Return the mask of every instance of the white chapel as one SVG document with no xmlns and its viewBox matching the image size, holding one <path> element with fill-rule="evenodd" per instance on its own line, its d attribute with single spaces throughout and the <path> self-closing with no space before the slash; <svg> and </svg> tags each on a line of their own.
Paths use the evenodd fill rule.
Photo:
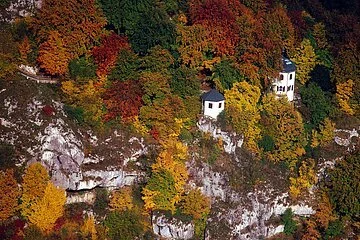
<svg viewBox="0 0 360 240">
<path fill-rule="evenodd" d="M 273 91 L 278 97 L 285 96 L 287 97 L 288 101 L 292 101 L 294 100 L 295 76 L 296 67 L 294 63 L 288 59 L 284 57 L 282 59 L 283 70 L 279 73 L 279 77 L 274 79 L 272 86 Z"/>
<path fill-rule="evenodd" d="M 207 116 L 216 119 L 219 114 L 224 110 L 225 99 L 223 95 L 215 89 L 211 89 L 209 92 L 203 94 L 201 98 L 202 98 L 202 111 L 204 116 Z"/>
</svg>

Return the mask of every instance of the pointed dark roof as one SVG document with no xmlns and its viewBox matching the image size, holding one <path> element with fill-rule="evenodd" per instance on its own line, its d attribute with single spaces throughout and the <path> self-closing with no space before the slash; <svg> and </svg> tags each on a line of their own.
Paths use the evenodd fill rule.
<svg viewBox="0 0 360 240">
<path fill-rule="evenodd" d="M 201 97 L 203 101 L 208 101 L 217 102 L 225 100 L 224 96 L 215 89 L 212 89 L 208 92 L 203 94 Z"/>
<path fill-rule="evenodd" d="M 282 72 L 287 73 L 293 72 L 296 71 L 296 66 L 292 61 L 285 57 L 282 57 L 282 60 L 283 68 Z"/>
</svg>

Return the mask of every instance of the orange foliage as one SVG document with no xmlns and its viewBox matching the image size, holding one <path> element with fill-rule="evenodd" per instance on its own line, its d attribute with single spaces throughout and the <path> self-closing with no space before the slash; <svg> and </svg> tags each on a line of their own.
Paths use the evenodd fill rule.
<svg viewBox="0 0 360 240">
<path fill-rule="evenodd" d="M 27 36 L 25 36 L 25 38 L 23 40 L 18 46 L 19 51 L 21 60 L 25 63 L 27 63 L 27 57 L 28 55 L 31 51 L 31 47 L 30 42 Z"/>
<path fill-rule="evenodd" d="M 70 57 L 64 45 L 63 39 L 60 35 L 60 33 L 56 31 L 49 32 L 49 37 L 47 41 L 41 44 L 39 50 L 39 55 L 37 60 L 42 68 L 48 73 L 52 75 L 63 74 L 67 72 L 67 68 Z"/>
</svg>

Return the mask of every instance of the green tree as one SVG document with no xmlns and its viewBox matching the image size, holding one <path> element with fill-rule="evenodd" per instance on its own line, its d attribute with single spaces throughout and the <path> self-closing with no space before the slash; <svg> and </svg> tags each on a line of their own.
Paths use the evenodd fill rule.
<svg viewBox="0 0 360 240">
<path fill-rule="evenodd" d="M 200 92 L 200 83 L 196 76 L 196 71 L 190 68 L 188 68 L 181 66 L 182 67 L 176 69 L 173 74 L 172 77 L 170 85 L 173 93 L 176 94 L 184 99 L 188 96 L 190 97 L 194 96 L 198 96 Z"/>
<path fill-rule="evenodd" d="M 342 216 L 348 216 L 357 219 L 359 218 L 360 208 L 360 153 L 356 153 L 356 154 L 348 156 L 344 159 L 337 162 L 334 168 L 329 170 L 329 181 L 326 182 L 331 202 L 335 208 L 336 212 Z"/>
<path fill-rule="evenodd" d="M 287 235 L 291 235 L 296 231 L 297 227 L 296 223 L 293 219 L 293 213 L 290 207 L 289 209 L 288 207 L 282 216 L 282 221 L 284 225 L 284 233 Z"/>
<path fill-rule="evenodd" d="M 212 77 L 215 82 L 219 81 L 221 84 L 221 88 L 225 90 L 231 89 L 234 83 L 244 80 L 244 77 L 236 67 L 234 62 L 232 60 L 228 59 L 224 59 L 219 63 L 215 64 L 215 66 L 214 73 Z"/>
<path fill-rule="evenodd" d="M 157 45 L 159 45 L 165 48 L 169 49 L 171 45 L 175 42 L 175 26 L 171 21 L 165 10 L 160 3 L 158 5 L 156 0 L 141 0 L 137 1 L 127 0 L 113 0 L 111 1 L 101 0 L 100 3 L 103 10 L 110 24 L 112 24 L 119 33 L 125 33 L 129 38 L 131 45 L 135 52 L 145 54 L 147 50 Z"/>
<path fill-rule="evenodd" d="M 302 102 L 309 108 L 311 116 L 310 118 L 311 120 L 312 127 L 317 127 L 322 122 L 323 122 L 326 117 L 328 117 L 332 109 L 332 107 L 331 103 L 329 99 L 322 90 L 316 83 L 310 83 L 309 85 L 301 87 L 300 91 Z"/>
</svg>

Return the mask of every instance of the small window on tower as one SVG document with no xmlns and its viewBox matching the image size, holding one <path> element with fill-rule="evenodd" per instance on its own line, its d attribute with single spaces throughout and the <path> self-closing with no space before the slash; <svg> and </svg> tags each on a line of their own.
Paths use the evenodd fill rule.
<svg viewBox="0 0 360 240">
<path fill-rule="evenodd" d="M 223 107 L 222 106 L 222 103 L 219 103 L 219 108 Z"/>
<path fill-rule="evenodd" d="M 287 89 L 287 91 L 290 91 L 291 90 L 291 86 L 288 86 Z"/>
<path fill-rule="evenodd" d="M 213 104 L 212 103 L 208 103 L 210 104 L 208 105 L 211 110 L 213 106 Z"/>
<path fill-rule="evenodd" d="M 294 90 L 294 85 L 290 86 L 292 87 L 292 90 Z"/>
<path fill-rule="evenodd" d="M 280 74 L 280 80 L 283 80 L 284 78 L 283 74 Z"/>
</svg>

